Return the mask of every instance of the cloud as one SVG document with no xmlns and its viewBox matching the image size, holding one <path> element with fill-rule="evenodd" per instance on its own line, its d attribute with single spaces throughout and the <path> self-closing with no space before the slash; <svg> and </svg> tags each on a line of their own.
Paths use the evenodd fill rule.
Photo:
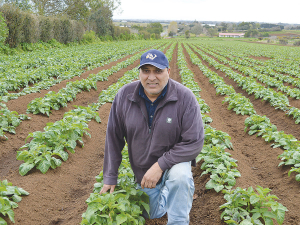
<svg viewBox="0 0 300 225">
<path fill-rule="evenodd" d="M 114 18 L 125 19 L 153 19 L 176 20 L 188 20 L 209 21 L 230 21 L 234 22 L 243 21 L 272 22 L 300 23 L 300 17 L 297 15 L 300 7 L 300 1 L 296 0 L 286 0 L 280 4 L 272 0 L 263 1 L 259 0 L 244 1 L 236 0 L 174 0 L 170 1 L 164 0 L 121 0 L 121 6 L 124 12 L 119 15 L 114 15 Z"/>
</svg>

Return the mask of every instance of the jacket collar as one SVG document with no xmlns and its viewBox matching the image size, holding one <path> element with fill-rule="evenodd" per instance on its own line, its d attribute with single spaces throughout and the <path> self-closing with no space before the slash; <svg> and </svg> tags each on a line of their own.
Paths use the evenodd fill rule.
<svg viewBox="0 0 300 225">
<path fill-rule="evenodd" d="M 178 99 L 177 92 L 177 88 L 175 84 L 175 81 L 171 79 L 169 79 L 168 82 L 168 89 L 166 94 L 162 100 L 161 101 L 159 105 L 162 105 L 170 101 L 177 101 Z M 134 92 L 129 94 L 128 97 L 129 100 L 135 102 L 139 103 L 144 100 L 143 99 L 139 94 L 139 90 L 141 83 L 140 81 L 139 81 L 134 90 Z"/>
</svg>

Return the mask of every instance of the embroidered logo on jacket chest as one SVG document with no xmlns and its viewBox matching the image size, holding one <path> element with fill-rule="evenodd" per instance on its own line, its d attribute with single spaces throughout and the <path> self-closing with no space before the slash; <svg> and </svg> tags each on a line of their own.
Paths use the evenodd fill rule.
<svg viewBox="0 0 300 225">
<path fill-rule="evenodd" d="M 172 118 L 167 117 L 166 122 L 166 123 L 170 123 L 168 124 L 172 123 Z"/>
</svg>

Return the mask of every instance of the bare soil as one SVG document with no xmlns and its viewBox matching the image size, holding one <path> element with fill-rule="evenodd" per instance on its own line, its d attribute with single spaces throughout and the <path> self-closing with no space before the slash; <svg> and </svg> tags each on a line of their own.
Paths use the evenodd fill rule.
<svg viewBox="0 0 300 225">
<path fill-rule="evenodd" d="M 19 204 L 18 208 L 14 210 L 16 225 L 71 225 L 80 224 L 82 213 L 86 211 L 87 205 L 85 201 L 92 192 L 96 177 L 102 169 L 106 128 L 111 104 L 104 104 L 98 111 L 102 121 L 99 125 L 94 120 L 89 123 L 91 138 L 84 136 L 84 148 L 77 146 L 74 154 L 69 154 L 69 159 L 56 169 L 43 174 L 39 171 L 33 169 L 27 176 L 20 176 L 18 170 L 19 166 L 22 162 L 16 160 L 16 153 L 25 142 L 26 138 L 30 132 L 42 131 L 48 122 L 54 122 L 63 118 L 63 114 L 72 109 L 74 104 L 86 106 L 91 103 L 97 101 L 99 93 L 115 82 L 127 71 L 138 65 L 138 60 L 134 64 L 116 73 L 103 82 L 98 82 L 97 89 L 80 93 L 74 101 L 68 104 L 68 107 L 53 112 L 50 117 L 30 114 L 31 120 L 25 121 L 16 129 L 16 135 L 7 134 L 8 141 L 1 140 L 0 161 L 0 180 L 6 179 L 14 185 L 22 188 L 29 192 L 30 196 L 25 196 Z M 235 114 L 235 112 L 227 110 L 227 105 L 222 103 L 224 96 L 216 95 L 214 87 L 196 66 L 192 64 L 188 55 L 184 50 L 189 67 L 193 72 L 201 90 L 200 95 L 211 108 L 210 116 L 213 120 L 212 126 L 229 134 L 232 138 L 234 150 L 228 150 L 238 162 L 238 168 L 242 176 L 237 179 L 236 187 L 248 188 L 250 186 L 254 187 L 258 185 L 272 189 L 272 193 L 280 198 L 279 202 L 288 208 L 283 225 L 300 225 L 299 207 L 300 203 L 300 183 L 295 181 L 295 173 L 288 177 L 289 167 L 277 167 L 280 161 L 277 157 L 284 151 L 279 148 L 273 148 L 260 137 L 250 136 L 244 132 L 244 120 L 248 117 Z M 207 225 L 224 225 L 220 218 L 219 206 L 225 203 L 222 193 L 217 193 L 213 190 L 205 190 L 205 183 L 209 180 L 209 175 L 201 176 L 200 162 L 193 170 L 195 185 L 195 198 L 190 215 L 190 225 L 196 225 L 200 224 Z M 251 100 L 258 114 L 267 115 L 274 124 L 281 130 L 300 139 L 300 127 L 290 118 L 280 111 L 246 93 L 227 77 L 223 73 L 210 68 L 224 78 L 227 84 L 233 85 L 236 91 L 243 94 Z M 35 98 L 44 96 L 49 90 L 39 93 L 27 95 L 7 103 L 8 108 L 19 113 L 26 113 L 27 104 Z M 176 47 L 171 63 L 171 78 L 180 82 L 180 77 L 177 65 L 177 49 Z M 147 225 L 158 225 L 167 223 L 167 214 L 163 218 L 145 221 Z M 118 62 L 114 62 L 91 71 L 86 71 L 79 79 L 101 70 L 109 68 Z M 63 82 L 49 89 L 56 91 L 65 86 L 67 82 Z M 13 224 L 6 218 L 9 225 Z M 209 67 L 207 63 L 202 63 Z"/>
</svg>

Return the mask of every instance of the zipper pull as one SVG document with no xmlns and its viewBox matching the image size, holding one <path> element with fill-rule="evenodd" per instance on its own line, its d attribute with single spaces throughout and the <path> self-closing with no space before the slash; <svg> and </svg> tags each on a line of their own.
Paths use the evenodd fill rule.
<svg viewBox="0 0 300 225">
<path fill-rule="evenodd" d="M 149 129 L 149 134 L 151 134 L 151 129 Z"/>
</svg>

